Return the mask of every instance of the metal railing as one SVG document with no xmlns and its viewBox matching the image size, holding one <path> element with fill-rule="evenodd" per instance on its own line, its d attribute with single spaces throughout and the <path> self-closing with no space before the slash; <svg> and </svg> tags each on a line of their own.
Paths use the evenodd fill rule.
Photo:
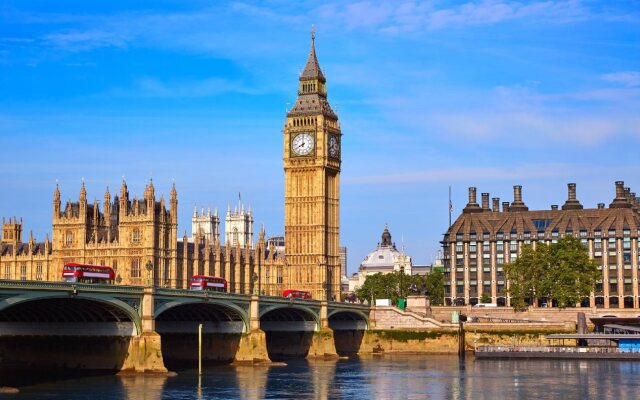
<svg viewBox="0 0 640 400">
<path fill-rule="evenodd" d="M 553 346 L 503 345 L 488 345 L 484 346 L 478 346 L 476 350 L 477 352 L 498 353 L 519 352 L 517 353 L 585 353 L 608 354 L 635 353 L 640 354 L 640 348 L 629 348 L 607 347 L 587 347 L 565 346 Z"/>
</svg>

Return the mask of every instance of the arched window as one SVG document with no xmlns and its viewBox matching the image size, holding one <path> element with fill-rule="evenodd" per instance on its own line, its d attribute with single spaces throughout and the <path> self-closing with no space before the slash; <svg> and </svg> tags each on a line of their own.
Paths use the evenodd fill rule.
<svg viewBox="0 0 640 400">
<path fill-rule="evenodd" d="M 73 232 L 69 231 L 66 232 L 65 243 L 68 247 L 69 246 L 73 244 Z"/>
<path fill-rule="evenodd" d="M 139 243 L 141 240 L 141 233 L 139 229 L 134 229 L 133 232 L 133 237 L 132 239 L 134 243 Z"/>
</svg>

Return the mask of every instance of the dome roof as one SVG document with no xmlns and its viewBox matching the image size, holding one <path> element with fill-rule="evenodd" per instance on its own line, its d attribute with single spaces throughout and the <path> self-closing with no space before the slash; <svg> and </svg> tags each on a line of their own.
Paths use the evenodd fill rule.
<svg viewBox="0 0 640 400">
<path fill-rule="evenodd" d="M 385 228 L 381 236 L 382 240 L 378 245 L 376 250 L 367 255 L 361 264 L 361 268 L 393 267 L 396 260 L 401 254 L 395 247 L 391 239 L 391 235 L 386 224 L 385 223 Z"/>
</svg>

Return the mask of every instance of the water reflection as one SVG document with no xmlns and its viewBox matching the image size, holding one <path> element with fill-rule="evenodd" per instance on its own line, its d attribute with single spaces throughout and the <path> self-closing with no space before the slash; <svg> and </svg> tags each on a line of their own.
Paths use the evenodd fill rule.
<svg viewBox="0 0 640 400">
<path fill-rule="evenodd" d="M 638 390 L 637 377 L 640 373 L 640 362 L 594 360 L 586 361 L 534 360 L 475 360 L 469 357 L 462 367 L 456 356 L 401 356 L 387 355 L 382 357 L 374 356 L 335 361 L 289 360 L 287 366 L 214 366 L 206 368 L 202 377 L 198 377 L 197 370 L 180 371 L 177 377 L 151 376 L 108 376 L 66 380 L 21 388 L 21 393 L 12 397 L 16 399 L 84 399 L 88 398 L 152 400 L 159 399 L 297 399 L 420 399 L 427 398 L 438 399 L 483 400 L 509 398 L 520 399 L 636 399 Z"/>
<path fill-rule="evenodd" d="M 121 398 L 128 400 L 160 400 L 162 397 L 168 377 L 159 375 L 151 375 L 147 376 L 143 375 L 125 375 L 119 376 L 122 386 L 124 396 Z"/>
</svg>

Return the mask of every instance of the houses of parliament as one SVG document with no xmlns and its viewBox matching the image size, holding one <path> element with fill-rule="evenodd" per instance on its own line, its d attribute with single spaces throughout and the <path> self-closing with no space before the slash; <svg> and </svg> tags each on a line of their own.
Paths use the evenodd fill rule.
<svg viewBox="0 0 640 400">
<path fill-rule="evenodd" d="M 298 97 L 293 107 L 287 112 L 283 130 L 284 135 L 285 211 L 285 251 L 265 239 L 264 229 L 260 230 L 254 243 L 252 214 L 241 207 L 226 213 L 224 244 L 220 237 L 218 212 L 194 212 L 192 219 L 192 237 L 178 237 L 178 194 L 174 183 L 168 199 L 157 195 L 152 181 L 148 182 L 141 197 L 131 196 L 125 181 L 113 196 L 107 187 L 102 202 L 88 202 L 86 189 L 83 181 L 76 201 L 61 202 L 61 194 L 57 183 L 53 194 L 52 215 L 52 236 L 38 243 L 32 235 L 24 239 L 22 218 L 3 219 L 0 249 L 0 279 L 47 281 L 60 281 L 64 263 L 73 262 L 112 266 L 116 273 L 116 284 L 133 285 L 153 284 L 160 287 L 186 288 L 190 277 L 197 274 L 220 276 L 227 279 L 231 293 L 259 293 L 265 295 L 280 295 L 284 289 L 309 290 L 314 299 L 339 299 L 340 285 L 339 235 L 339 182 L 341 163 L 341 132 L 337 117 L 327 99 L 326 80 L 320 68 L 315 51 L 315 38 L 312 32 L 310 50 L 306 64 L 299 78 Z"/>
</svg>

